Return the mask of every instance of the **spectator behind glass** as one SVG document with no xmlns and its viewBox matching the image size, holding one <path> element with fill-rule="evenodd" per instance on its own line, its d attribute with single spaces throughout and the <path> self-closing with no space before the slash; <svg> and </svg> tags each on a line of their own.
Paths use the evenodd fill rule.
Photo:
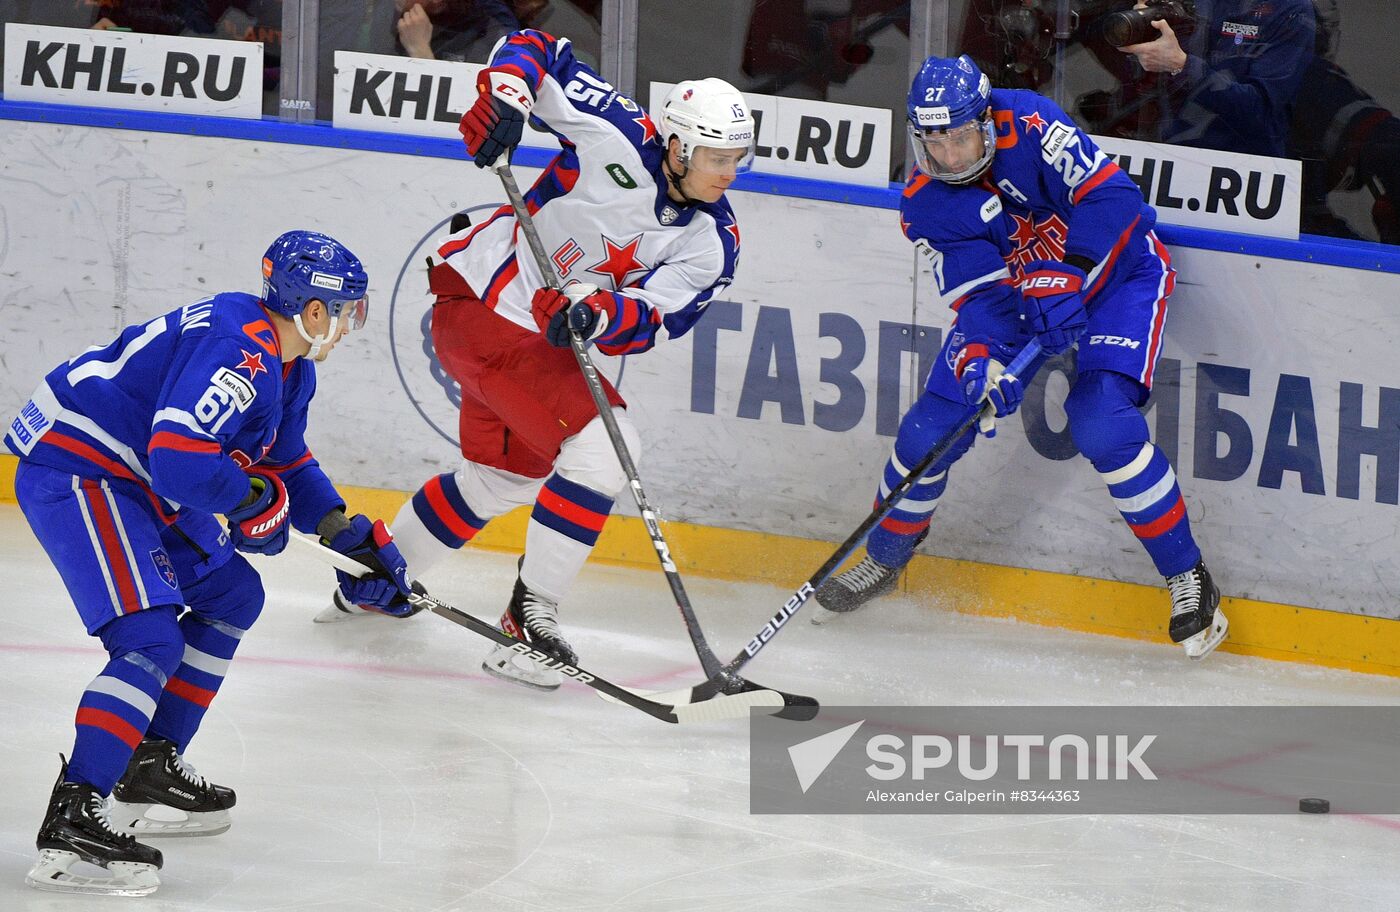
<svg viewBox="0 0 1400 912">
<path fill-rule="evenodd" d="M 106 0 L 94 9 L 93 29 L 105 30 L 115 28 L 150 34 L 177 35 L 185 28 L 184 7 L 188 5 L 184 0 Z"/>
<path fill-rule="evenodd" d="M 261 42 L 264 47 L 263 92 L 268 94 L 264 107 L 275 110 L 275 94 L 280 81 L 281 21 L 281 0 L 102 0 L 94 14 L 97 18 L 91 27 L 98 30 L 119 29 L 142 33 Z"/>
<path fill-rule="evenodd" d="M 1124 89 L 1130 103 L 1155 94 L 1157 127 L 1161 141 L 1199 147 L 1278 157 L 1285 157 L 1293 103 L 1304 73 L 1314 54 L 1315 22 L 1311 0 L 1197 0 L 1195 24 L 1189 36 L 1179 36 L 1164 19 L 1152 23 L 1160 35 L 1155 40 L 1117 49 L 1135 59 L 1144 73 Z M 1135 8 L 1145 8 L 1147 4 L 1139 0 Z"/>
<path fill-rule="evenodd" d="M 743 91 L 825 99 L 832 84 L 844 85 L 858 69 L 871 60 L 875 52 L 870 42 L 888 27 L 896 27 L 907 37 L 909 33 L 909 0 L 755 0 L 745 41 L 742 70 L 752 81 Z"/>
<path fill-rule="evenodd" d="M 512 31 L 536 26 L 550 7 L 548 0 L 419 0 L 396 0 L 397 13 L 396 30 L 400 53 L 417 58 L 447 60 L 457 62 L 485 62 L 494 44 Z"/>
<path fill-rule="evenodd" d="M 1380 241 L 1400 245 L 1400 218 L 1393 198 L 1400 186 L 1400 120 L 1357 84 L 1335 61 L 1340 41 L 1340 14 L 1336 0 L 1316 0 L 1316 54 L 1304 75 L 1298 93 L 1291 135 L 1290 155 L 1303 159 L 1302 232 L 1357 239 L 1363 236 L 1330 208 L 1328 193 L 1367 190 L 1370 195 L 1370 218 Z"/>
</svg>

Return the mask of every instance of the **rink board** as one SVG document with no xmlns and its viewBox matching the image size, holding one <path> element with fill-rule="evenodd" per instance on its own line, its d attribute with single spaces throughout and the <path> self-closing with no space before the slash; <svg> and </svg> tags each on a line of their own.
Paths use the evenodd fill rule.
<svg viewBox="0 0 1400 912">
<path fill-rule="evenodd" d="M 257 290 L 256 260 L 273 236 L 292 227 L 312 227 L 334 233 L 366 260 L 373 302 L 370 325 L 325 366 L 309 435 L 316 455 L 341 484 L 403 492 L 454 464 L 452 395 L 424 344 L 428 306 L 422 262 L 452 211 L 490 212 L 504 200 L 494 177 L 458 160 L 263 142 L 0 120 L 0 307 L 7 329 L 0 411 L 12 416 L 44 371 L 118 329 L 219 290 Z M 737 280 L 687 338 L 603 368 L 620 381 L 646 443 L 640 465 L 648 491 L 706 572 L 796 585 L 865 516 L 901 413 L 917 391 L 950 317 L 889 209 L 734 192 L 743 241 Z M 1393 541 L 1400 479 L 1400 385 L 1392 368 L 1398 278 L 1392 275 L 1190 248 L 1173 248 L 1180 274 L 1150 423 L 1177 468 L 1198 537 L 1225 591 L 1252 604 L 1314 608 L 1356 616 L 1335 623 L 1400 616 L 1400 603 L 1389 597 L 1400 563 Z M 1063 430 L 1064 369 L 1043 373 L 1019 417 L 956 469 L 926 553 L 910 585 L 945 595 L 960 609 L 1002 611 L 1005 598 L 977 600 L 977 593 L 1021 593 L 1017 615 L 1154 637 L 1166 617 L 1159 579 Z M 1237 619 L 1234 642 L 1290 651 Z M 603 557 L 651 561 L 644 538 Z M 1359 645 L 1329 650 L 1366 663 L 1386 650 Z M 1089 590 L 1059 596 L 1061 578 Z M 1366 638 L 1376 623 L 1338 636 Z"/>
</svg>

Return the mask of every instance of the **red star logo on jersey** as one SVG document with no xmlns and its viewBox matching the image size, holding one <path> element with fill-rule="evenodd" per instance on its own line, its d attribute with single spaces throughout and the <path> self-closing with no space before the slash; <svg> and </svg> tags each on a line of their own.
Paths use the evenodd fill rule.
<svg viewBox="0 0 1400 912">
<path fill-rule="evenodd" d="M 1033 218 L 1010 213 L 1016 227 L 1010 238 L 1016 245 L 1018 251 L 1027 249 L 1037 238 Z"/>
<path fill-rule="evenodd" d="M 254 379 L 259 372 L 267 372 L 267 368 L 262 364 L 262 353 L 251 353 L 240 348 L 240 352 L 244 356 L 244 360 L 240 364 L 236 365 L 236 369 L 244 369 L 248 370 L 250 380 Z"/>
<path fill-rule="evenodd" d="M 658 133 L 652 120 L 646 112 L 642 112 L 639 117 L 633 118 L 633 122 L 638 124 L 643 129 L 643 142 L 650 142 L 659 140 Z"/>
<path fill-rule="evenodd" d="M 619 290 L 625 287 L 628 276 L 637 271 L 646 272 L 650 270 L 649 266 L 637 258 L 636 254 L 642 239 L 640 234 L 621 245 L 607 237 L 603 236 L 606 254 L 603 260 L 589 267 L 587 271 L 612 278 L 613 290 Z"/>
<path fill-rule="evenodd" d="M 1034 131 L 1043 131 L 1047 126 L 1047 122 L 1040 116 L 1039 112 L 1032 112 L 1032 114 L 1025 116 L 1019 118 L 1025 126 L 1025 131 L 1029 134 Z"/>
<path fill-rule="evenodd" d="M 736 223 L 732 223 L 724 226 L 723 229 L 731 235 L 733 239 L 736 251 L 740 245 L 740 234 Z"/>
</svg>

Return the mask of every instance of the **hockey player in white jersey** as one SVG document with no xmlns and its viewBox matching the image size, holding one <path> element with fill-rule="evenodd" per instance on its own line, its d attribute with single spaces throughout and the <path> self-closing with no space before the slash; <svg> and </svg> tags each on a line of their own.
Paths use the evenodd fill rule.
<svg viewBox="0 0 1400 912">
<path fill-rule="evenodd" d="M 606 355 L 638 354 L 690 330 L 714 295 L 733 281 L 740 233 L 723 192 L 752 161 L 756 125 L 741 93 L 717 78 L 681 82 L 668 94 L 656 125 L 644 110 L 574 58 L 568 41 L 530 29 L 507 36 L 477 79 L 478 100 L 462 119 L 461 131 L 477 166 L 489 166 L 519 143 L 526 120 L 557 135 L 563 148 L 524 197 L 565 289 L 547 288 L 508 207 L 442 240 L 429 275 L 435 297 L 431 333 L 439 361 L 461 387 L 460 466 L 425 482 L 393 521 L 396 541 L 406 559 L 419 573 L 472 539 L 489 520 L 519 505 L 533 504 L 518 576 L 501 627 L 570 666 L 579 660 L 558 625 L 557 609 L 591 551 L 626 479 L 568 343 L 571 329 Z M 559 686 L 561 675 L 497 647 L 483 664 L 493 674 L 545 690 Z M 637 459 L 639 440 L 620 394 L 603 380 L 630 453 Z M 367 615 L 338 594 L 317 621 Z"/>
</svg>

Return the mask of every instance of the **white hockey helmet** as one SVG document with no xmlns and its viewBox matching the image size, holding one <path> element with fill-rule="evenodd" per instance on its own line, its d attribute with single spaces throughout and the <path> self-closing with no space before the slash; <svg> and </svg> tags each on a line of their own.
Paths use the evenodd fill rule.
<svg viewBox="0 0 1400 912">
<path fill-rule="evenodd" d="M 697 161 L 696 149 L 744 150 L 734 169 L 737 174 L 747 170 L 752 163 L 756 138 L 756 125 L 751 111 L 742 94 L 729 83 L 719 78 L 710 77 L 705 79 L 681 81 L 671 89 L 663 103 L 660 115 L 662 136 L 668 147 L 671 136 L 677 137 L 681 143 L 680 156 L 683 165 L 705 170 L 703 156 Z"/>
</svg>

